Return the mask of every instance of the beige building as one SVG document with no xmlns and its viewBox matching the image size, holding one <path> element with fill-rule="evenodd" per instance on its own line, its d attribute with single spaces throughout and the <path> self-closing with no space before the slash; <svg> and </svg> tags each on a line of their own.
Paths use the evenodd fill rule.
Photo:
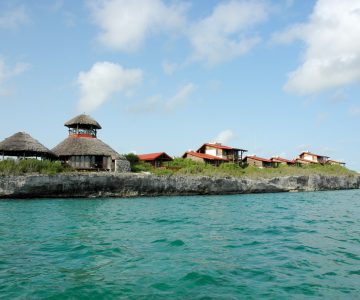
<svg viewBox="0 0 360 300">
<path fill-rule="evenodd" d="M 325 164 L 329 158 L 329 157 L 322 155 L 315 154 L 308 151 L 306 151 L 301 153 L 296 161 L 299 163 L 309 164 L 314 163 Z"/>
<path fill-rule="evenodd" d="M 219 157 L 207 154 L 195 152 L 193 151 L 188 151 L 181 157 L 190 159 L 194 161 L 200 162 L 207 163 L 217 166 L 221 164 L 221 163 L 228 162 L 228 160 L 224 158 Z"/>
<path fill-rule="evenodd" d="M 220 143 L 205 143 L 195 152 L 200 153 L 201 153 L 217 157 L 223 159 L 227 160 L 228 162 L 232 162 L 236 163 L 241 162 L 243 157 L 243 153 L 247 152 L 247 150 L 232 147 L 223 145 Z"/>
</svg>

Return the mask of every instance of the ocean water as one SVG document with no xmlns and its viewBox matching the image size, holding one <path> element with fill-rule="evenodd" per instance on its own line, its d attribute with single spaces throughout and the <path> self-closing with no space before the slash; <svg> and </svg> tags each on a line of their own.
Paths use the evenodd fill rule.
<svg viewBox="0 0 360 300">
<path fill-rule="evenodd" d="M 224 299 L 360 299 L 360 190 L 348 191 L 218 196 L 166 197 L 122 199 L 76 199 L 0 200 L 0 299 Z"/>
</svg>

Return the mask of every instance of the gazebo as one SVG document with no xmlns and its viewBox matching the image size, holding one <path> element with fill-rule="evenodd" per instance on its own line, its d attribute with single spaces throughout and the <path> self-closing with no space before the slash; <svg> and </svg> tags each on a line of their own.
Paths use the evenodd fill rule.
<svg viewBox="0 0 360 300">
<path fill-rule="evenodd" d="M 52 150 L 61 160 L 67 163 L 75 169 L 88 170 L 124 171 L 130 171 L 130 165 L 126 158 L 118 153 L 109 146 L 99 139 L 97 137 L 97 130 L 101 128 L 100 124 L 90 116 L 82 114 L 66 122 L 64 125 L 69 128 L 69 136 L 54 148 Z"/>
<path fill-rule="evenodd" d="M 15 156 L 19 158 L 33 157 L 37 158 L 46 159 L 52 159 L 56 157 L 54 153 L 53 153 L 47 148 L 38 141 L 25 132 L 19 132 L 11 136 L 0 142 L 0 154 L 4 160 L 4 156 Z"/>
</svg>

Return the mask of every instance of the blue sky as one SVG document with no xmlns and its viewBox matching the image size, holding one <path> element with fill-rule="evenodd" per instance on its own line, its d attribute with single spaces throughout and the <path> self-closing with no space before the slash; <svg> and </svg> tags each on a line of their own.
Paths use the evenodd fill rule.
<svg viewBox="0 0 360 300">
<path fill-rule="evenodd" d="M 93 117 L 103 126 L 98 136 L 120 153 L 143 153 L 164 151 L 177 156 L 190 149 L 196 149 L 204 142 L 219 141 L 232 146 L 248 149 L 250 154 L 266 157 L 277 155 L 293 158 L 305 149 L 345 161 L 351 169 L 360 170 L 359 147 L 360 93 L 360 2 L 351 0 L 285 0 L 181 1 L 147 0 L 31 1 L 1 0 L 0 8 L 0 140 L 20 131 L 26 131 L 51 149 L 68 134 L 62 123 L 83 111 Z"/>
</svg>

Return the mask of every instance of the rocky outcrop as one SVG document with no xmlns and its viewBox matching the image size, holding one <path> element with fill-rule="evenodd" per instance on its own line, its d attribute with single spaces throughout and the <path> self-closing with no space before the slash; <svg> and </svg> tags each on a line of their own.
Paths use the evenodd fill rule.
<svg viewBox="0 0 360 300">
<path fill-rule="evenodd" d="M 176 195 L 198 195 L 221 194 L 261 193 L 276 192 L 315 191 L 324 190 L 355 189 L 360 188 L 360 176 L 348 177 L 326 176 L 319 175 L 280 177 L 265 179 L 230 178 L 175 176 L 159 176 L 140 174 L 122 173 L 118 174 L 114 173 L 73 173 L 71 174 L 45 175 L 7 176 L 0 177 L 0 198 L 39 198 L 50 197 L 54 198 L 79 197 L 122 197 L 145 196 Z"/>
</svg>

